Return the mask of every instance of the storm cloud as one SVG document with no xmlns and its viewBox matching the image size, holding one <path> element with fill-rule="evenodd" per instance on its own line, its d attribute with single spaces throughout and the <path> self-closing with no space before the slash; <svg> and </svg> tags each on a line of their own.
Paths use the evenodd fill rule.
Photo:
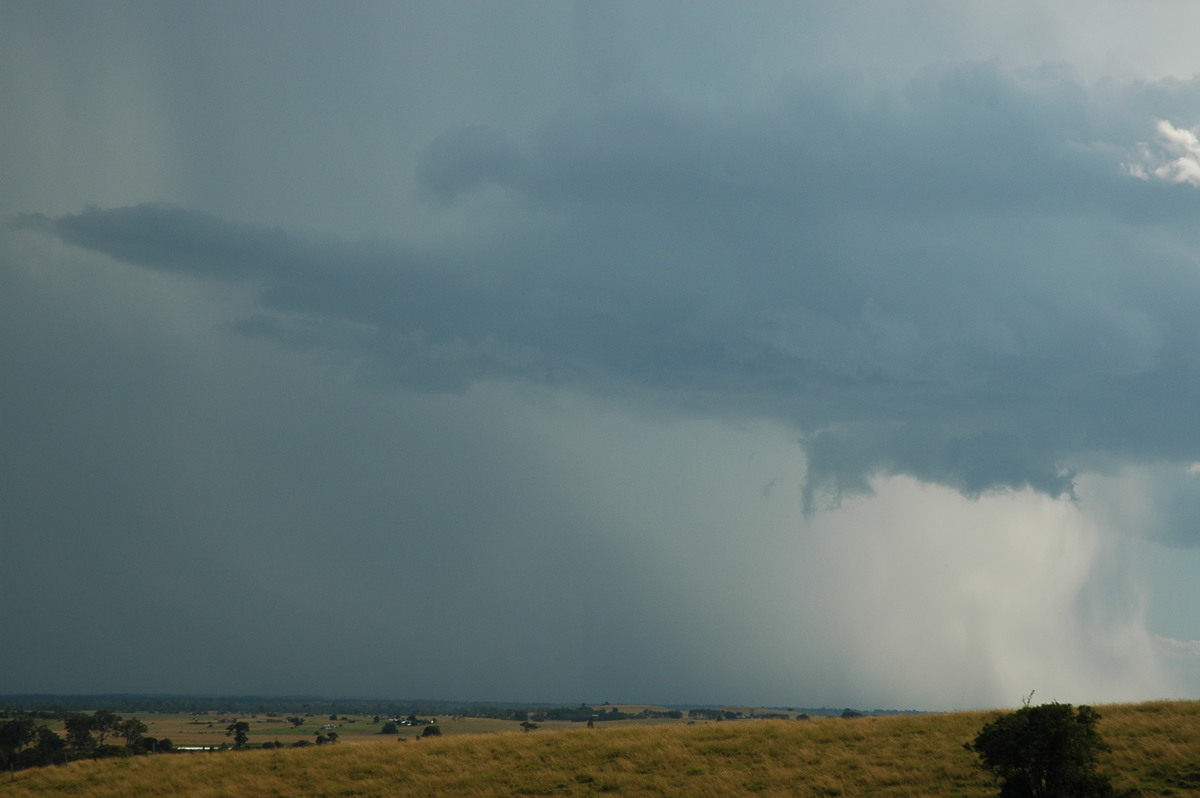
<svg viewBox="0 0 1200 798">
<path fill-rule="evenodd" d="M 787 87 L 773 103 L 741 113 L 663 105 L 570 108 L 543 123 L 526 152 L 481 123 L 450 130 L 430 142 L 416 176 L 431 200 L 446 204 L 491 186 L 511 208 L 502 220 L 454 240 L 421 246 L 394 239 L 352 240 L 251 225 L 173 206 L 142 205 L 18 219 L 74 245 L 145 267 L 254 285 L 260 312 L 236 322 L 236 330 L 291 346 L 324 348 L 357 363 L 362 380 L 422 390 L 459 390 L 482 379 L 528 380 L 601 392 L 636 393 L 714 414 L 763 417 L 793 425 L 806 442 L 808 509 L 869 489 L 871 477 L 905 474 L 976 496 L 990 490 L 1031 488 L 1054 497 L 1071 494 L 1074 474 L 1113 462 L 1200 461 L 1200 430 L 1193 423 L 1200 286 L 1189 246 L 1200 192 L 1133 179 L 1126 168 L 1154 120 L 1130 124 L 1150 96 L 1169 94 L 1178 103 L 1200 101 L 1200 83 L 1097 89 L 1061 69 L 1016 75 L 989 64 L 968 64 L 925 74 L 892 90 L 846 74 Z M 1161 122 L 1157 130 L 1168 153 L 1194 135 Z M 1187 154 L 1151 172 L 1179 184 Z"/>
<path fill-rule="evenodd" d="M 12 2 L 2 91 L 23 112 L 0 122 L 14 159 L 0 194 L 0 366 L 3 370 L 4 534 L 0 595 L 16 612 L 0 690 L 310 692 L 480 699 L 677 701 L 944 707 L 1010 702 L 1027 693 L 1091 701 L 1182 694 L 1196 689 L 1189 569 L 1200 552 L 1198 252 L 1200 85 L 1173 9 L 1113 26 L 1042 8 L 871 4 L 870 23 L 834 4 L 759 8 L 599 5 L 365 4 L 345 10 L 228 4 L 128 10 Z M 82 607 L 61 589 L 37 603 L 25 597 L 46 577 L 94 599 Z"/>
</svg>

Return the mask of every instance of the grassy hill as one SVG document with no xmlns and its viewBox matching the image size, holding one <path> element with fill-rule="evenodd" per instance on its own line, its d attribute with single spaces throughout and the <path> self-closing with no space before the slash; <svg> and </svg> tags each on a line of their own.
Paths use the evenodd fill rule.
<svg viewBox="0 0 1200 798">
<path fill-rule="evenodd" d="M 908 716 L 814 719 L 806 721 L 753 720 L 537 730 L 531 733 L 466 734 L 400 742 L 171 755 L 77 762 L 66 766 L 22 771 L 0 781 L 0 798 L 58 794 L 82 796 L 330 796 L 457 795 L 463 796 L 624 794 L 714 796 L 750 793 L 799 796 L 994 796 L 996 792 L 964 746 L 997 711 Z M 1101 763 L 1118 788 L 1139 787 L 1146 796 L 1200 795 L 1200 701 L 1099 706 L 1101 733 L 1114 749 Z"/>
</svg>

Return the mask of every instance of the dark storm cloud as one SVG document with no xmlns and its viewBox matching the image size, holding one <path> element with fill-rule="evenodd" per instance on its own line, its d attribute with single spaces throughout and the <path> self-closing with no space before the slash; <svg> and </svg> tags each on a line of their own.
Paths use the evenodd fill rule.
<svg viewBox="0 0 1200 798">
<path fill-rule="evenodd" d="M 517 379 L 650 396 L 710 413 L 768 417 L 793 424 L 805 441 L 810 470 L 803 496 L 810 509 L 868 489 L 873 475 L 906 474 L 975 496 L 994 489 L 1029 487 L 1053 496 L 1071 494 L 1074 473 L 1115 463 L 1200 460 L 1200 429 L 1192 420 L 1198 387 L 1200 275 L 1189 252 L 1200 195 L 1190 186 L 1135 178 L 1139 143 L 1154 139 L 1154 114 L 1175 109 L 1181 130 L 1196 121 L 1182 112 L 1200 100 L 1200 82 L 1091 86 L 1060 67 L 1017 74 L 987 63 L 927 72 L 897 89 L 838 71 L 792 86 L 753 108 L 737 110 L 675 103 L 578 103 L 551 116 L 527 145 L 481 124 L 452 128 L 429 145 L 416 177 L 425 196 L 449 209 L 471 198 L 506 209 L 479 235 L 419 247 L 387 240 L 352 241 L 244 224 L 176 207 L 144 205 L 20 220 L 70 243 L 146 267 L 255 284 L 261 312 L 237 323 L 236 330 L 294 347 L 330 349 L 357 363 L 364 380 L 425 390 L 460 389 L 482 378 Z"/>
<path fill-rule="evenodd" d="M 452 202 L 462 194 L 485 184 L 505 185 L 517 181 L 526 167 L 518 151 L 505 135 L 484 125 L 472 125 L 453 129 L 438 137 L 428 148 L 417 174 L 418 184 L 426 194 L 444 202 Z"/>
</svg>

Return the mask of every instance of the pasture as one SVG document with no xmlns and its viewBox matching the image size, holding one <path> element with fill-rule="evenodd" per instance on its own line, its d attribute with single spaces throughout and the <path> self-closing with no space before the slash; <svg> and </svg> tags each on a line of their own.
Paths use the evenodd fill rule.
<svg viewBox="0 0 1200 798">
<path fill-rule="evenodd" d="M 0 783 L 0 798 L 55 794 L 87 796 L 210 796 L 589 795 L 594 793 L 707 796 L 751 793 L 797 796 L 995 796 L 996 790 L 964 745 L 998 712 L 965 712 L 909 716 L 698 722 L 599 724 L 593 729 L 549 723 L 527 734 L 511 722 L 471 726 L 482 721 L 439 719 L 445 735 L 431 740 L 370 734 L 370 722 L 345 723 L 344 745 L 135 757 L 21 771 Z M 1113 749 L 1100 763 L 1118 788 L 1139 787 L 1145 796 L 1200 795 L 1200 702 L 1153 702 L 1144 704 L 1100 706 L 1100 732 Z M 181 717 L 154 719 L 163 736 L 178 737 Z M 263 721 L 251 741 L 278 734 L 283 743 L 287 730 Z M 217 740 L 217 727 L 188 732 L 193 740 Z M 291 733 L 308 737 L 303 726 Z"/>
</svg>

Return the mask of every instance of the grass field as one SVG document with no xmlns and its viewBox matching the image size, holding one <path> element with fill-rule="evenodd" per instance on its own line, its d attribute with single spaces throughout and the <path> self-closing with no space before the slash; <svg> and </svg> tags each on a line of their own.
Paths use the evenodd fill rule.
<svg viewBox="0 0 1200 798">
<path fill-rule="evenodd" d="M 313 743 L 318 733 L 336 731 L 341 743 L 380 743 L 419 737 L 424 726 L 401 726 L 398 735 L 380 735 L 383 722 L 373 723 L 373 716 L 339 715 L 335 722 L 325 715 L 305 716 L 303 725 L 296 727 L 282 718 L 243 716 L 236 717 L 250 724 L 249 742 L 253 745 L 274 740 L 287 745 L 302 740 Z M 168 738 L 177 746 L 217 746 L 231 741 L 226 735 L 227 721 L 223 723 L 221 715 L 203 716 L 139 714 L 138 718 L 147 724 L 149 737 Z M 506 731 L 521 731 L 517 722 L 482 718 L 462 718 L 443 716 L 436 719 L 443 734 L 482 734 Z M 571 723 L 545 725 L 567 727 Z"/>
<path fill-rule="evenodd" d="M 438 720 L 448 735 L 422 740 L 345 732 L 343 740 L 367 738 L 380 743 L 139 757 L 121 760 L 81 761 L 65 766 L 22 771 L 0 783 L 0 798 L 64 794 L 85 796 L 343 796 L 456 795 L 467 796 L 620 794 L 710 796 L 751 793 L 800 796 L 991 796 L 997 793 L 964 745 L 996 711 L 910 716 L 814 719 L 807 721 L 749 720 L 668 724 L 554 728 L 550 723 L 533 732 L 468 733 L 469 724 L 489 722 Z M 1101 706 L 1100 732 L 1113 748 L 1101 766 L 1118 788 L 1139 787 L 1146 796 L 1200 796 L 1200 701 Z M 517 724 L 491 721 L 508 730 Z"/>
<path fill-rule="evenodd" d="M 226 734 L 227 725 L 235 719 L 249 723 L 249 741 L 251 745 L 277 741 L 286 745 L 301 741 L 314 742 L 318 733 L 337 732 L 340 743 L 387 743 L 420 737 L 425 726 L 400 726 L 398 735 L 384 735 L 380 733 L 386 718 L 376 723 L 373 715 L 338 715 L 335 721 L 325 714 L 303 716 L 304 723 L 297 728 L 284 717 L 261 714 L 237 716 L 219 713 L 189 714 L 129 713 L 148 725 L 146 735 L 160 739 L 167 738 L 176 746 L 198 746 L 215 747 L 232 742 Z M 523 731 L 517 721 L 470 717 L 425 715 L 424 720 L 435 719 L 443 735 L 480 734 Z M 682 722 L 677 720 L 655 719 L 605 722 L 606 727 L 629 725 L 653 725 Z M 579 728 L 580 724 L 568 721 L 539 721 L 538 728 L 545 731 Z M 617 705 L 622 711 L 637 712 L 645 708 L 662 709 L 643 705 Z M 64 734 L 62 722 L 49 721 L 43 723 L 60 735 Z"/>
</svg>

